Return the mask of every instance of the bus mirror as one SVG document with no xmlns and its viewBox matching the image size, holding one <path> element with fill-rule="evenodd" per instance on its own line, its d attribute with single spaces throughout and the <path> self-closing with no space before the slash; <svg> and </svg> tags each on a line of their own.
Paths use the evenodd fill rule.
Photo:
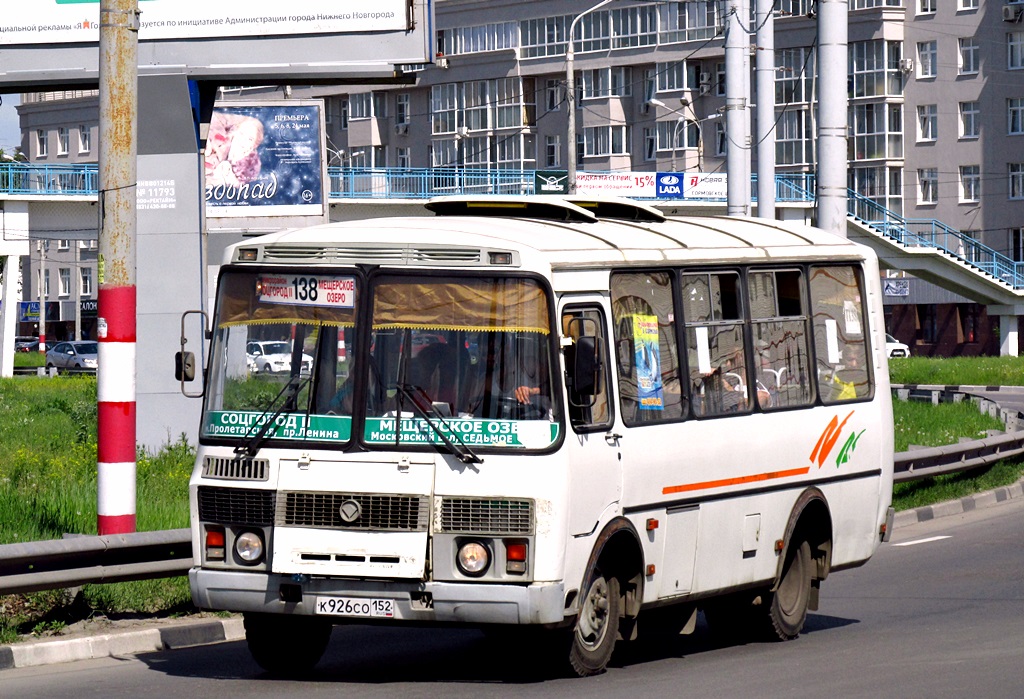
<svg viewBox="0 0 1024 699">
<path fill-rule="evenodd" d="M 573 390 L 577 398 L 584 398 L 593 396 L 597 391 L 599 386 L 600 356 L 599 338 L 595 336 L 581 336 L 575 342 L 573 374 Z"/>
<path fill-rule="evenodd" d="M 187 351 L 180 351 L 175 353 L 175 380 L 182 382 L 190 382 L 195 380 L 195 356 L 193 352 Z"/>
</svg>

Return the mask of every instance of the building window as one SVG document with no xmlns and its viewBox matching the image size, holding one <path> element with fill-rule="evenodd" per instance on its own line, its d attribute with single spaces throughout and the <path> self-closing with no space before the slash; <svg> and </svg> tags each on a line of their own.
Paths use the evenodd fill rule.
<svg viewBox="0 0 1024 699">
<path fill-rule="evenodd" d="M 89 267 L 82 267 L 80 270 L 80 296 L 92 296 L 92 269 Z"/>
<path fill-rule="evenodd" d="M 938 118 L 937 105 L 919 105 L 917 109 L 918 111 L 918 142 L 936 141 L 937 137 Z"/>
<path fill-rule="evenodd" d="M 48 146 L 46 132 L 41 129 L 37 129 L 35 132 L 36 147 L 37 157 L 44 158 L 48 156 Z"/>
<path fill-rule="evenodd" d="M 918 0 L 918 14 L 935 14 L 936 10 L 937 0 Z"/>
<path fill-rule="evenodd" d="M 810 149 L 810 135 L 808 125 L 807 112 L 799 109 L 784 110 L 778 117 L 776 139 L 776 163 L 787 165 L 798 165 L 807 163 Z"/>
<path fill-rule="evenodd" d="M 605 125 L 607 126 L 589 127 L 584 130 L 584 156 L 600 156 L 628 154 L 629 134 L 629 127 L 625 125 Z"/>
<path fill-rule="evenodd" d="M 545 137 L 545 167 L 552 168 L 561 166 L 561 140 L 559 135 L 549 135 Z"/>
<path fill-rule="evenodd" d="M 1020 69 L 1024 68 L 1024 32 L 1012 32 L 1007 34 L 1008 50 L 1008 69 Z"/>
<path fill-rule="evenodd" d="M 933 40 L 931 41 L 917 43 L 918 51 L 918 77 L 922 78 L 937 77 L 937 41 Z"/>
<path fill-rule="evenodd" d="M 725 129 L 725 125 L 720 121 L 715 123 L 715 153 L 716 157 L 724 157 L 727 152 L 727 141 Z"/>
<path fill-rule="evenodd" d="M 1008 110 L 1008 135 L 1019 135 L 1024 134 L 1024 98 L 1012 98 L 1007 100 Z"/>
<path fill-rule="evenodd" d="M 714 0 L 699 0 L 692 2 L 672 2 L 658 5 L 659 23 L 659 44 L 711 39 L 717 36 L 724 23 L 724 19 L 719 13 L 719 3 Z"/>
<path fill-rule="evenodd" d="M 458 85 L 454 83 L 435 85 L 431 86 L 431 121 L 433 134 L 455 133 L 457 125 L 458 97 Z"/>
<path fill-rule="evenodd" d="M 372 115 L 372 93 L 363 93 L 350 95 L 349 101 L 350 103 L 350 119 L 369 119 Z"/>
<path fill-rule="evenodd" d="M 716 72 L 715 95 L 718 96 L 725 96 L 726 92 L 726 76 L 725 63 L 716 63 Z"/>
<path fill-rule="evenodd" d="M 644 156 L 644 161 L 652 161 L 656 160 L 656 135 L 655 130 L 648 127 L 643 128 Z"/>
<path fill-rule="evenodd" d="M 410 121 L 410 97 L 409 93 L 401 93 L 396 96 L 396 124 L 408 124 Z"/>
<path fill-rule="evenodd" d="M 71 272 L 70 268 L 59 268 L 59 296 L 64 297 L 70 296 L 71 290 Z"/>
<path fill-rule="evenodd" d="M 632 95 L 631 72 L 630 67 L 617 67 L 613 68 L 603 68 L 591 70 L 584 70 L 581 75 L 582 83 L 582 95 L 583 99 L 602 98 L 613 96 L 628 96 Z"/>
<path fill-rule="evenodd" d="M 918 169 L 919 190 L 918 193 L 918 204 L 935 204 L 938 200 L 938 172 L 937 168 Z"/>
<path fill-rule="evenodd" d="M 692 120 L 679 119 L 670 121 L 664 121 L 656 123 L 657 135 L 657 150 L 660 151 L 696 148 L 699 140 L 699 123 Z"/>
<path fill-rule="evenodd" d="M 1009 249 L 1010 257 L 1016 262 L 1020 262 L 1024 261 L 1024 228 L 1017 227 L 1009 229 Z"/>
<path fill-rule="evenodd" d="M 898 75 L 898 58 L 894 72 L 887 57 L 887 51 L 892 54 L 896 49 L 881 40 L 850 42 L 848 50 L 849 72 L 853 88 L 852 97 L 869 97 L 900 93 L 901 83 L 896 80 L 891 86 L 887 77 L 891 71 Z"/>
<path fill-rule="evenodd" d="M 979 71 L 979 44 L 975 38 L 958 38 L 959 52 L 959 72 L 961 75 L 968 74 L 977 74 Z"/>
<path fill-rule="evenodd" d="M 57 132 L 58 134 L 58 146 L 57 155 L 68 155 L 70 150 L 70 136 L 69 129 L 65 127 L 59 127 Z"/>
<path fill-rule="evenodd" d="M 960 178 L 960 200 L 963 202 L 975 202 L 980 201 L 980 191 L 981 183 L 980 166 L 976 165 L 960 166 L 959 170 Z"/>
<path fill-rule="evenodd" d="M 937 343 L 939 336 L 937 318 L 936 304 L 921 304 L 917 306 L 918 316 L 918 322 L 920 330 L 922 342 L 930 344 Z"/>
<path fill-rule="evenodd" d="M 68 239 L 58 239 L 57 244 L 57 250 L 70 250 L 70 243 Z"/>
<path fill-rule="evenodd" d="M 1017 200 L 1024 199 L 1024 163 L 1009 163 L 1009 198 Z"/>
<path fill-rule="evenodd" d="M 975 10 L 979 8 L 979 0 L 958 0 L 958 10 Z"/>
<path fill-rule="evenodd" d="M 980 134 L 980 110 L 978 102 L 973 101 L 959 103 L 960 125 L 960 138 L 967 139 L 979 138 Z"/>
<path fill-rule="evenodd" d="M 340 102 L 341 116 L 341 129 L 347 131 L 350 112 L 350 102 L 348 98 L 342 98 Z"/>
<path fill-rule="evenodd" d="M 90 128 L 86 125 L 80 125 L 78 129 L 79 145 L 79 153 L 83 154 L 91 152 L 91 133 Z"/>
<path fill-rule="evenodd" d="M 559 111 L 563 100 L 563 86 L 562 81 L 554 79 L 547 79 L 545 85 L 545 108 L 547 112 L 555 111 Z"/>
<path fill-rule="evenodd" d="M 42 284 L 43 288 L 43 293 L 44 297 L 49 297 L 51 293 L 50 288 L 50 270 L 46 268 L 43 272 L 43 280 Z"/>
</svg>

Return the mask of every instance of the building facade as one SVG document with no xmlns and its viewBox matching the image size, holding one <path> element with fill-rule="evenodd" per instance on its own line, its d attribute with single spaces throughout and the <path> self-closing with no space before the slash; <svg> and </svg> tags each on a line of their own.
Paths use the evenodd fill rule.
<svg viewBox="0 0 1024 699">
<path fill-rule="evenodd" d="M 437 58 L 433 66 L 405 66 L 407 82 L 399 85 L 290 87 L 284 94 L 324 100 L 330 166 L 388 168 L 458 167 L 491 170 L 565 169 L 571 156 L 580 171 L 724 171 L 729 136 L 725 127 L 725 3 L 718 0 L 649 3 L 620 1 L 591 12 L 592 0 L 436 0 Z M 910 220 L 937 220 L 1016 260 L 1024 260 L 1024 2 L 981 0 L 852 0 L 849 6 L 848 186 L 882 209 Z M 813 0 L 781 0 L 775 4 L 775 156 L 777 173 L 816 171 L 817 27 Z M 21 107 L 24 152 L 36 162 L 78 162 L 95 158 L 98 108 L 95 93 L 74 93 L 59 100 L 26 96 Z M 569 29 L 578 17 L 574 40 L 576 100 L 576 142 L 568 143 L 566 53 Z M 897 338 L 927 353 L 950 342 L 934 342 L 928 312 L 912 329 L 901 311 Z M 282 97 L 282 89 L 225 89 L 223 99 Z"/>
</svg>

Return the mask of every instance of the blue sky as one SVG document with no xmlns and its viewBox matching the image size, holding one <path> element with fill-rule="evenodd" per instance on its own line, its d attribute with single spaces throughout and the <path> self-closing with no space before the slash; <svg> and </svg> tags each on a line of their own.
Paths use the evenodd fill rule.
<svg viewBox="0 0 1024 699">
<path fill-rule="evenodd" d="M 2 105 L 0 105 L 0 147 L 7 153 L 12 153 L 21 144 L 21 139 L 17 112 L 15 106 L 19 104 L 19 94 L 4 94 L 2 98 Z"/>
</svg>

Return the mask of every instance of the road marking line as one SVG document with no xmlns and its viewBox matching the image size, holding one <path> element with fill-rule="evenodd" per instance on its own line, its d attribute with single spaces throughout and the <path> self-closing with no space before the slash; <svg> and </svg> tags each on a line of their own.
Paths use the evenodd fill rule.
<svg viewBox="0 0 1024 699">
<path fill-rule="evenodd" d="M 894 546 L 901 547 L 933 542 L 951 538 L 949 535 L 944 535 L 938 536 L 893 544 Z"/>
</svg>

